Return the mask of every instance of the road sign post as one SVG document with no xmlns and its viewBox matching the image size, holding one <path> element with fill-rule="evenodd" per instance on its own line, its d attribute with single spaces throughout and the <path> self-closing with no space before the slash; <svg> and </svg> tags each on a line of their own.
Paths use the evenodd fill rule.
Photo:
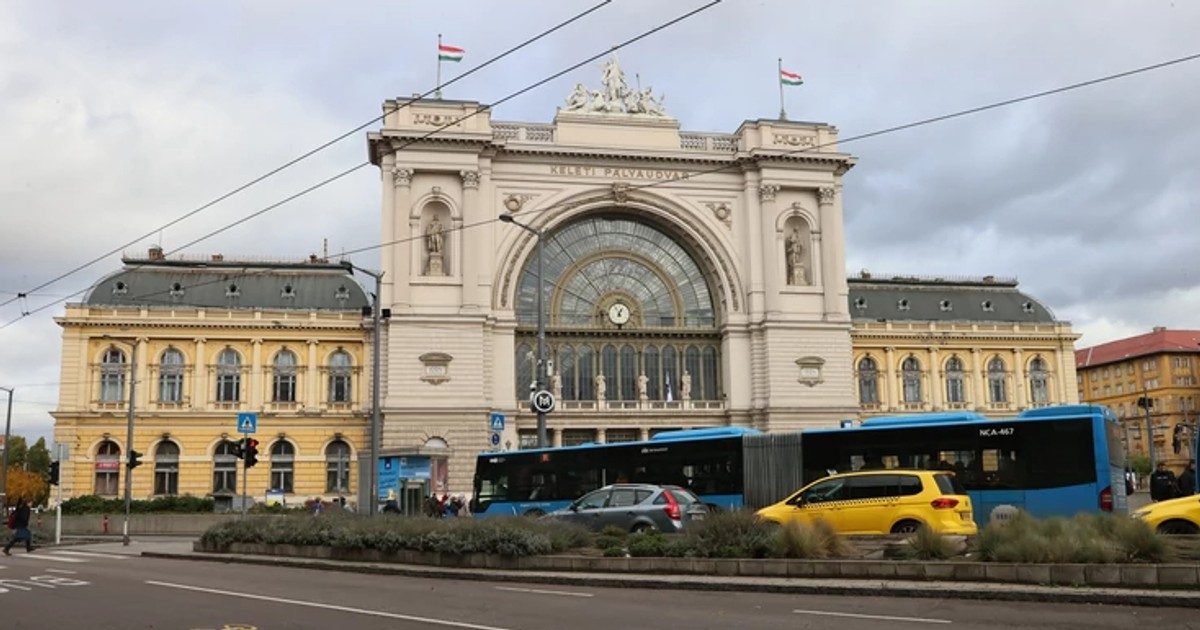
<svg viewBox="0 0 1200 630">
<path fill-rule="evenodd" d="M 555 399 L 553 394 L 547 390 L 543 389 L 534 393 L 531 397 L 531 408 L 535 413 L 544 414 L 552 412 L 555 407 Z"/>
<path fill-rule="evenodd" d="M 237 430 L 243 434 L 242 443 L 244 449 L 248 443 L 250 434 L 256 433 L 257 427 L 257 413 L 249 412 L 244 412 L 237 415 Z M 248 472 L 249 468 L 246 464 L 247 459 L 243 454 L 243 493 L 241 498 L 242 514 L 245 515 L 248 513 Z"/>
</svg>

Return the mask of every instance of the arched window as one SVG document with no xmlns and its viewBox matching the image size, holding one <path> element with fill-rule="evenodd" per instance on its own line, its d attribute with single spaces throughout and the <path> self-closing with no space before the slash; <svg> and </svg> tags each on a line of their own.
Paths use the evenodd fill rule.
<svg viewBox="0 0 1200 630">
<path fill-rule="evenodd" d="M 872 358 L 868 356 L 860 360 L 857 367 L 860 404 L 867 405 L 875 405 L 879 404 L 878 388 L 878 369 L 876 361 Z"/>
<path fill-rule="evenodd" d="M 702 392 L 696 397 L 706 400 L 716 400 L 720 398 L 717 352 L 715 347 L 709 346 L 704 349 L 703 354 L 703 365 Z"/>
<path fill-rule="evenodd" d="M 952 356 L 946 363 L 945 371 L 946 389 L 946 397 L 947 403 L 965 403 L 965 374 L 962 360 L 956 356 Z"/>
<path fill-rule="evenodd" d="M 904 403 L 912 404 L 922 402 L 921 393 L 921 369 L 918 360 L 914 357 L 910 356 L 903 361 L 901 367 Z"/>
<path fill-rule="evenodd" d="M 563 346 L 559 351 L 559 358 L 556 367 L 562 383 L 562 398 L 565 400 L 577 400 L 576 379 L 576 367 L 575 352 L 572 346 Z"/>
<path fill-rule="evenodd" d="M 350 355 L 344 351 L 338 350 L 331 355 L 329 361 L 329 402 L 338 403 L 351 402 L 352 362 Z"/>
<path fill-rule="evenodd" d="M 678 398 L 679 368 L 679 353 L 674 346 L 664 346 L 662 351 L 663 385 L 662 400 L 672 401 Z"/>
<path fill-rule="evenodd" d="M 1005 381 L 1006 375 L 1005 362 L 999 357 L 994 357 L 988 362 L 987 369 L 987 376 L 988 380 L 990 401 L 993 403 L 1003 403 L 1007 402 L 1006 382 Z"/>
<path fill-rule="evenodd" d="M 283 349 L 276 354 L 273 363 L 273 401 L 278 402 L 296 402 L 296 385 L 297 363 L 296 355 L 289 350 Z"/>
<path fill-rule="evenodd" d="M 605 378 L 606 394 L 606 398 L 611 399 L 620 399 L 620 395 L 617 362 L 617 350 L 612 344 L 604 346 L 602 351 L 601 362 L 601 371 Z"/>
<path fill-rule="evenodd" d="M 184 355 L 176 348 L 169 348 L 162 353 L 160 358 L 159 375 L 159 403 L 181 403 L 183 398 Z"/>
<path fill-rule="evenodd" d="M 178 494 L 179 471 L 179 460 L 180 448 L 173 442 L 164 440 L 157 445 L 155 452 L 155 462 L 154 495 L 173 495 Z"/>
<path fill-rule="evenodd" d="M 224 440 L 218 444 L 214 452 L 213 494 L 229 494 L 237 492 L 237 466 L 238 458 L 236 454 L 236 446 L 232 441 Z"/>
<path fill-rule="evenodd" d="M 351 462 L 350 449 L 347 443 L 341 440 L 335 440 L 327 446 L 325 452 L 327 467 L 327 476 L 326 493 L 349 493 L 349 486 Z"/>
<path fill-rule="evenodd" d="M 294 472 L 295 450 L 293 445 L 288 441 L 281 439 L 272 444 L 270 451 L 271 480 L 271 489 L 289 493 L 294 492 Z"/>
<path fill-rule="evenodd" d="M 1049 400 L 1048 382 L 1049 380 L 1045 361 L 1038 355 L 1031 361 L 1029 369 L 1030 389 L 1033 404 L 1048 404 Z"/>
<path fill-rule="evenodd" d="M 659 399 L 660 377 L 660 369 L 661 371 L 659 352 L 657 346 L 651 345 L 645 348 L 643 352 L 643 372 L 647 377 L 647 395 L 649 399 L 654 400 Z"/>
<path fill-rule="evenodd" d="M 620 396 L 621 400 L 631 401 L 637 399 L 636 386 L 636 378 L 638 374 L 637 363 L 637 355 L 633 347 L 629 345 L 622 346 L 620 354 Z"/>
<path fill-rule="evenodd" d="M 703 398 L 702 386 L 698 388 L 702 391 L 697 391 L 698 386 L 702 385 L 702 370 L 700 354 L 700 350 L 695 346 L 688 346 L 685 351 L 684 360 L 684 369 L 688 374 L 692 384 L 692 390 L 689 395 L 693 398 Z M 682 391 L 679 396 L 682 398 Z M 681 375 L 681 384 L 682 382 L 682 373 Z"/>
<path fill-rule="evenodd" d="M 528 400 L 535 388 L 534 383 L 534 365 L 536 361 L 535 355 L 530 345 L 523 343 L 517 346 L 515 354 L 515 362 L 517 374 L 516 385 L 516 397 L 518 401 Z"/>
<path fill-rule="evenodd" d="M 594 353 L 591 347 L 586 345 L 579 348 L 578 369 L 578 400 L 595 400 L 594 378 L 596 373 L 594 359 Z"/>
<path fill-rule="evenodd" d="M 100 384 L 100 402 L 121 402 L 124 397 L 125 374 L 126 368 L 126 358 L 124 352 L 116 348 L 110 348 L 104 352 L 101 363 Z"/>
<path fill-rule="evenodd" d="M 119 478 L 121 449 L 116 443 L 110 440 L 105 440 L 99 444 L 95 458 L 94 471 L 94 494 L 101 496 L 116 496 L 119 491 Z"/>
<path fill-rule="evenodd" d="M 217 380 L 216 401 L 221 402 L 235 402 L 240 401 L 241 359 L 239 354 L 231 348 L 227 348 L 218 355 L 216 370 Z"/>
</svg>

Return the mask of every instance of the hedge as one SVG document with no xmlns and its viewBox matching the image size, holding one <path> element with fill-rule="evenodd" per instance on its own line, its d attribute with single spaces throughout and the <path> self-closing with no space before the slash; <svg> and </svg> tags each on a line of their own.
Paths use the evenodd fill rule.
<svg viewBox="0 0 1200 630">
<path fill-rule="evenodd" d="M 212 499 L 186 495 L 184 496 L 169 496 L 159 497 L 149 500 L 131 500 L 130 513 L 210 513 L 214 511 L 214 503 Z M 119 498 L 104 498 L 94 495 L 86 495 L 66 500 L 62 504 L 63 514 L 111 514 L 124 512 L 124 500 Z"/>
</svg>

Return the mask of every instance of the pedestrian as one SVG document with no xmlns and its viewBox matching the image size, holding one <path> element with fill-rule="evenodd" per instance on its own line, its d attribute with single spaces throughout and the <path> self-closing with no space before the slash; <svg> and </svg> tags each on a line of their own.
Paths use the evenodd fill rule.
<svg viewBox="0 0 1200 630">
<path fill-rule="evenodd" d="M 1157 501 L 1161 501 L 1170 499 L 1174 497 L 1178 489 L 1176 476 L 1166 466 L 1165 462 L 1159 461 L 1154 472 L 1151 476 L 1150 483 L 1150 492 L 1152 500 Z"/>
<path fill-rule="evenodd" d="M 25 543 L 27 553 L 32 552 L 33 550 L 31 533 L 29 529 L 30 513 L 30 509 L 24 498 L 18 500 L 15 510 L 9 515 L 7 525 L 14 532 L 12 537 L 8 542 L 3 549 L 4 555 L 11 555 L 10 550 L 15 543 L 23 539 Z"/>
<path fill-rule="evenodd" d="M 1178 496 L 1190 496 L 1196 493 L 1196 470 L 1193 462 L 1189 461 L 1184 470 L 1179 477 L 1177 482 L 1178 486 Z"/>
<path fill-rule="evenodd" d="M 1126 492 L 1126 496 L 1130 496 L 1135 492 L 1134 476 L 1133 472 L 1128 468 L 1126 467 L 1124 477 Z"/>
</svg>

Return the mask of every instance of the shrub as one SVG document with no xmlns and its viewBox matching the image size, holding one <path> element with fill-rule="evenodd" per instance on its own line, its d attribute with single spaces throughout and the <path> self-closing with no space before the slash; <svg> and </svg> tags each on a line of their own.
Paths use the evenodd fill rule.
<svg viewBox="0 0 1200 630">
<path fill-rule="evenodd" d="M 214 499 L 186 495 L 184 496 L 169 496 L 159 497 L 149 500 L 131 500 L 130 513 L 210 513 L 214 511 Z M 95 495 L 87 495 L 65 500 L 62 505 L 63 514 L 96 514 L 124 512 L 124 500 L 119 498 L 106 499 Z"/>
<path fill-rule="evenodd" d="M 713 513 L 705 520 L 693 523 L 683 532 L 681 545 L 687 545 L 680 555 L 703 557 L 734 557 L 749 558 L 780 557 L 784 555 L 782 544 L 776 532 L 778 528 L 759 519 L 751 511 L 741 510 Z"/>
<path fill-rule="evenodd" d="M 609 547 L 602 550 L 602 555 L 605 557 L 625 557 L 626 553 L 624 548 L 620 547 Z"/>
<path fill-rule="evenodd" d="M 950 558 L 957 554 L 958 546 L 955 542 L 927 527 L 921 527 L 912 535 L 906 539 L 907 549 L 907 555 L 914 558 L 924 560 L 942 560 Z"/>
<path fill-rule="evenodd" d="M 1165 542 L 1144 523 L 1126 516 L 1102 514 L 1082 514 L 1070 519 L 1061 518 L 1035 519 L 1024 513 L 1020 513 L 1006 522 L 991 523 L 983 529 L 976 540 L 976 548 L 981 558 L 987 561 L 1045 563 L 1105 563 L 1129 561 L 1160 562 L 1170 559 L 1170 551 Z"/>
<path fill-rule="evenodd" d="M 630 555 L 634 557 L 660 557 L 664 555 L 667 544 L 667 539 L 662 533 L 656 532 L 648 532 L 633 537 L 630 539 L 628 547 Z"/>
</svg>

